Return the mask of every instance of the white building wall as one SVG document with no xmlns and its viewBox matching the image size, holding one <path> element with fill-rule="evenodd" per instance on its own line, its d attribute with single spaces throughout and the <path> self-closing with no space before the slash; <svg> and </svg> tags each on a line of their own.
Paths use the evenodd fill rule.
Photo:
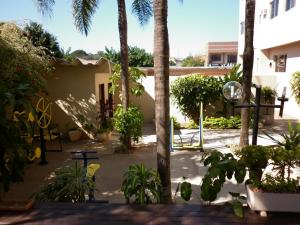
<svg viewBox="0 0 300 225">
<path fill-rule="evenodd" d="M 155 99 L 155 85 L 154 76 L 147 76 L 147 77 L 143 79 L 142 84 L 144 86 L 145 90 L 151 98 Z M 170 100 L 170 116 L 173 116 L 177 118 L 178 122 L 182 123 L 186 123 L 188 120 L 178 109 L 176 104 L 172 102 L 171 98 Z M 172 82 L 178 78 L 180 77 L 178 76 L 169 76 L 170 86 Z M 182 77 L 186 77 L 184 76 L 179 76 Z"/>
<path fill-rule="evenodd" d="M 293 73 L 300 70 L 300 30 L 298 27 L 298 21 L 300 21 L 300 0 L 296 1 L 295 7 L 287 11 L 285 10 L 286 4 L 286 0 L 279 0 L 279 4 L 278 15 L 271 19 L 271 6 L 270 4 L 271 0 L 260 0 L 256 2 L 256 7 L 254 33 L 254 54 L 253 77 L 253 82 L 260 84 L 269 86 L 276 89 L 279 83 L 285 82 L 288 86 Z M 300 107 L 296 104 L 295 100 L 292 96 L 285 106 L 284 115 L 290 118 L 295 118 L 300 120 Z M 274 55 L 284 55 L 287 54 L 286 67 L 286 72 L 275 72 L 275 68 Z M 238 62 L 242 64 L 242 58 L 244 47 L 244 34 L 241 34 L 241 25 L 239 31 Z M 245 16 L 245 0 L 240 0 L 240 13 L 239 17 L 240 23 L 244 22 Z M 288 87 L 288 92 L 290 92 L 290 87 Z"/>
</svg>

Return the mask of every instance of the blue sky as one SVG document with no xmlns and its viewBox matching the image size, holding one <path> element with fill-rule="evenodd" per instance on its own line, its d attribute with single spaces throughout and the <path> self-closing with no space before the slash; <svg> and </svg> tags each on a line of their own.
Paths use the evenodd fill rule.
<svg viewBox="0 0 300 225">
<path fill-rule="evenodd" d="M 54 8 L 52 17 L 42 16 L 37 10 L 33 0 L 0 0 L 0 21 L 15 21 L 17 24 L 22 25 L 29 21 L 34 21 L 43 24 L 44 28 L 57 37 L 61 47 L 66 49 L 70 46 L 72 50 L 83 49 L 88 52 L 95 53 L 100 50 L 103 50 L 105 46 L 119 48 L 119 39 L 117 19 L 117 0 L 100 0 L 100 5 L 93 17 L 91 29 L 87 37 L 82 34 L 75 28 L 72 13 L 71 6 L 72 0 L 56 0 L 56 4 Z M 189 55 L 201 54 L 205 54 L 205 47 L 208 41 L 236 41 L 238 37 L 238 8 L 239 0 L 184 0 L 182 5 L 179 0 L 169 0 L 169 12 L 168 23 L 169 29 L 170 51 L 171 56 L 178 57 L 185 57 Z M 126 0 L 128 20 L 128 41 L 129 45 L 145 48 L 148 52 L 152 52 L 153 48 L 153 18 L 146 26 L 141 27 L 136 19 L 130 12 L 130 7 L 132 0 Z"/>
</svg>

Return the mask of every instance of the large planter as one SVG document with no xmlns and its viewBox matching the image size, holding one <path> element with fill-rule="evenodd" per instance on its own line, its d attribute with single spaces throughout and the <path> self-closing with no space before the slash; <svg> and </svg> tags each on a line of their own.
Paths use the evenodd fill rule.
<svg viewBox="0 0 300 225">
<path fill-rule="evenodd" d="M 255 211 L 270 212 L 300 212 L 300 193 L 276 193 L 260 192 L 256 192 L 252 190 L 250 185 L 246 185 L 247 193 L 247 201 L 250 208 Z"/>
<path fill-rule="evenodd" d="M 70 141 L 73 142 L 77 141 L 81 139 L 82 132 L 79 130 L 70 130 L 68 133 Z"/>
</svg>

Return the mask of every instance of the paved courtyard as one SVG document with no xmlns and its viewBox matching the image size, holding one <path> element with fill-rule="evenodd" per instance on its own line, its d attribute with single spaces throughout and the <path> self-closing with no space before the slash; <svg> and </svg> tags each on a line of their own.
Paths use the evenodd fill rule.
<svg viewBox="0 0 300 225">
<path fill-rule="evenodd" d="M 109 141 L 102 143 L 85 140 L 73 143 L 65 142 L 63 148 L 63 152 L 47 152 L 48 165 L 41 166 L 36 162 L 27 166 L 24 182 L 12 184 L 10 191 L 3 196 L 3 201 L 24 201 L 30 198 L 39 189 L 40 185 L 46 182 L 51 176 L 56 168 L 75 163 L 70 159 L 70 152 L 76 150 L 96 150 L 99 160 L 95 160 L 101 164 L 101 168 L 96 174 L 96 198 L 102 200 L 107 200 L 111 203 L 124 203 L 125 201 L 120 190 L 124 174 L 129 165 L 142 163 L 149 167 L 156 168 L 155 133 L 154 127 L 148 126 L 144 128 L 144 134 L 140 143 L 135 146 L 132 154 L 120 154 L 114 153 L 114 149 L 118 145 L 117 136 L 113 136 Z M 172 190 L 174 195 L 178 183 L 182 181 L 184 175 L 192 184 L 193 191 L 192 198 L 189 204 L 200 204 L 200 187 L 201 179 L 205 173 L 206 169 L 200 161 L 203 153 L 198 151 L 176 151 L 171 153 L 171 174 Z M 208 151 L 215 149 L 226 152 L 230 151 L 229 146 L 239 143 L 240 130 L 205 130 L 204 135 L 204 149 Z M 230 199 L 228 191 L 245 193 L 245 189 L 243 184 L 237 185 L 233 180 L 227 182 L 215 203 L 222 203 Z M 267 145 L 272 143 L 261 133 L 258 139 L 258 144 Z M 198 130 L 180 130 L 181 136 L 190 136 Z M 283 130 L 286 129 L 286 121 L 281 121 L 273 127 Z M 179 197 L 175 198 L 175 203 L 183 203 L 181 199 Z M 177 134 L 175 134 L 175 140 L 179 141 Z"/>
</svg>

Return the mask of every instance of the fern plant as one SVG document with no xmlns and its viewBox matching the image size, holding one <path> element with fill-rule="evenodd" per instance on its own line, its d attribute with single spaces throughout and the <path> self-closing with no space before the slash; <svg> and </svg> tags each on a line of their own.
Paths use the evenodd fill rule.
<svg viewBox="0 0 300 225">
<path fill-rule="evenodd" d="M 131 165 L 128 170 L 125 174 L 123 183 L 121 189 L 123 193 L 127 203 L 147 204 L 148 203 L 160 203 L 161 185 L 161 181 L 159 176 L 156 170 L 152 169 L 148 169 L 142 164 L 140 165 Z"/>
</svg>

